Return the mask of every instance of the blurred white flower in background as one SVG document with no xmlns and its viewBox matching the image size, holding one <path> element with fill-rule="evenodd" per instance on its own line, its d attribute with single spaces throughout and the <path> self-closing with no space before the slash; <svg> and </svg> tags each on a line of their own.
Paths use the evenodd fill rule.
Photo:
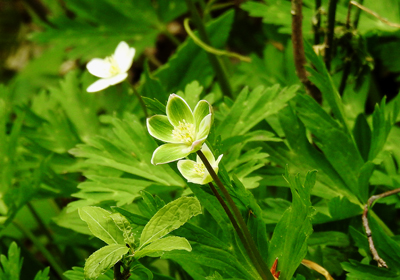
<svg viewBox="0 0 400 280">
<path fill-rule="evenodd" d="M 101 78 L 92 84 L 87 88 L 87 92 L 95 92 L 100 91 L 110 86 L 121 82 L 127 78 L 128 74 L 127 72 L 130 68 L 132 64 L 135 53 L 135 49 L 130 47 L 125 41 L 121 41 L 118 45 L 113 55 L 109 56 L 104 59 L 96 58 L 92 59 L 86 66 L 89 72 L 93 75 Z"/>
</svg>

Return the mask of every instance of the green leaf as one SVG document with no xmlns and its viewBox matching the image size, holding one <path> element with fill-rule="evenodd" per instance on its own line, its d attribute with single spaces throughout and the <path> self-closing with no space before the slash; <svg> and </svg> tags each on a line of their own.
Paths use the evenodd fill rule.
<svg viewBox="0 0 400 280">
<path fill-rule="evenodd" d="M 72 267 L 72 270 L 69 270 L 64 273 L 64 276 L 69 280 L 80 280 L 84 279 L 84 269 L 80 267 Z M 112 270 L 108 270 L 105 274 L 101 275 L 96 279 L 98 280 L 112 280 L 114 279 Z"/>
<path fill-rule="evenodd" d="M 221 135 L 223 141 L 224 140 L 233 136 L 244 134 L 265 118 L 276 113 L 285 106 L 288 101 L 295 96 L 296 91 L 298 90 L 298 86 L 293 86 L 286 88 L 280 89 L 279 85 L 274 86 L 266 89 L 261 85 L 249 93 L 248 88 L 243 89 L 230 109 L 226 114 L 216 114 L 216 118 L 220 121 L 215 133 Z"/>
<path fill-rule="evenodd" d="M 399 113 L 400 107 L 400 99 L 397 98 L 392 105 L 392 111 L 390 115 L 386 111 L 386 98 L 383 98 L 381 102 L 380 107 L 377 103 L 372 117 L 373 121 L 373 127 L 371 135 L 371 146 L 368 157 L 369 161 L 373 161 L 382 149 L 395 122 Z"/>
<path fill-rule="evenodd" d="M 314 140 L 317 145 L 323 152 L 327 159 L 345 183 L 348 189 L 354 194 L 356 194 L 361 200 L 361 196 L 358 183 L 359 174 L 364 162 L 350 134 L 321 108 L 314 99 L 305 95 L 296 95 L 296 110 L 305 126 L 309 129 L 314 136 Z"/>
<path fill-rule="evenodd" d="M 118 2 L 106 0 L 101 2 L 90 0 L 83 1 L 69 0 L 66 4 L 66 8 L 75 14 L 74 20 L 63 14 L 51 19 L 52 25 L 45 24 L 45 32 L 37 33 L 33 36 L 35 41 L 44 43 L 49 42 L 56 44 L 58 49 L 72 48 L 68 55 L 71 59 L 81 57 L 86 60 L 96 57 L 102 58 L 111 55 L 118 43 L 124 40 L 133 45 L 136 50 L 136 56 L 140 55 L 146 47 L 152 46 L 155 42 L 158 33 L 165 28 L 157 19 L 156 11 L 154 9 L 151 2 L 146 1 L 134 4 L 130 2 Z M 107 13 L 107 17 L 103 16 Z"/>
<path fill-rule="evenodd" d="M 188 104 L 191 108 L 195 108 L 200 99 L 200 94 L 201 94 L 203 90 L 203 86 L 200 85 L 198 81 L 193 81 L 185 86 L 185 88 L 184 92 L 180 91 L 177 94 L 183 98 Z M 206 108 L 207 113 L 203 114 L 203 117 L 199 118 L 201 121 L 207 114 L 211 113 L 207 111 L 207 106 L 205 106 Z"/>
<path fill-rule="evenodd" d="M 299 175 L 293 177 L 288 174 L 287 168 L 285 177 L 289 184 L 291 189 L 293 199 L 291 207 L 286 211 L 276 227 L 269 245 L 268 264 L 272 265 L 273 261 L 278 257 L 279 261 L 280 279 L 287 280 L 291 279 L 295 271 L 307 253 L 307 241 L 313 230 L 312 229 L 311 219 L 313 212 L 310 200 L 310 196 L 311 190 L 315 183 L 316 175 L 316 171 L 312 171 L 307 173 L 304 184 L 301 183 Z"/>
<path fill-rule="evenodd" d="M 239 261 L 237 257 L 229 250 L 227 251 L 205 245 L 201 243 L 192 243 L 192 251 L 188 252 L 183 250 L 177 250 L 164 253 L 163 258 L 171 259 L 180 264 L 184 270 L 190 274 L 195 279 L 203 279 L 209 275 L 210 271 L 218 270 L 221 275 L 225 278 L 236 278 L 250 280 L 260 279 L 260 277 L 256 271 L 245 261 Z"/>
<path fill-rule="evenodd" d="M 131 267 L 131 273 L 132 271 L 133 275 L 137 275 L 141 278 L 138 278 L 142 280 L 142 279 L 153 280 L 153 275 L 152 271 L 140 263 L 141 262 L 136 261 Z"/>
<path fill-rule="evenodd" d="M 356 121 L 353 130 L 353 135 L 359 151 L 364 161 L 368 161 L 368 154 L 370 150 L 371 140 L 371 130 L 367 122 L 366 118 L 364 114 L 359 114 L 356 119 Z"/>
<path fill-rule="evenodd" d="M 49 280 L 50 278 L 48 274 L 49 274 L 50 268 L 51 267 L 46 267 L 43 271 L 39 271 L 35 276 L 34 280 Z"/>
<path fill-rule="evenodd" d="M 135 175 L 141 179 L 146 179 L 156 183 L 171 186 L 184 186 L 184 180 L 178 175 L 167 165 L 161 166 L 154 166 L 150 163 L 153 152 L 157 146 L 139 119 L 133 115 L 126 114 L 123 120 L 116 118 L 111 118 L 111 122 L 113 126 L 113 131 L 110 138 L 106 138 L 97 136 L 90 139 L 87 145 L 79 145 L 70 151 L 74 156 L 88 158 L 87 162 L 91 167 L 103 166 L 126 172 L 126 173 Z M 141 138 L 141 142 L 136 140 Z"/>
<path fill-rule="evenodd" d="M 329 209 L 329 212 L 333 220 L 340 220 L 358 215 L 362 213 L 362 209 L 359 205 L 351 203 L 346 197 L 341 197 L 337 197 L 330 200 L 328 205 Z"/>
<path fill-rule="evenodd" d="M 142 195 L 143 201 L 139 201 L 139 207 L 143 215 L 150 218 L 156 214 L 158 210 L 160 210 L 164 205 L 165 207 L 165 202 L 158 196 L 157 195 L 153 195 L 150 193 L 146 191 L 141 191 L 140 193 L 141 197 Z"/>
<path fill-rule="evenodd" d="M 279 0 L 277 1 L 266 1 L 258 2 L 252 1 L 244 2 L 240 7 L 245 11 L 249 12 L 250 16 L 255 17 L 262 17 L 263 23 L 271 25 L 279 26 L 279 33 L 290 34 L 292 33 L 290 22 L 291 24 L 291 6 L 290 2 Z M 305 31 L 303 31 L 307 36 L 310 31 L 312 24 L 311 20 L 314 14 L 312 9 L 308 6 L 304 6 L 302 10 L 303 14 Z"/>
<path fill-rule="evenodd" d="M 118 228 L 110 216 L 111 213 L 99 207 L 86 206 L 79 209 L 79 214 L 82 220 L 83 220 L 87 223 L 89 228 L 93 235 L 102 240 L 108 244 L 121 244 L 125 245 L 125 243 L 122 231 Z"/>
<path fill-rule="evenodd" d="M 357 198 L 348 188 L 336 170 L 332 166 L 323 154 L 310 143 L 305 126 L 298 117 L 292 106 L 288 106 L 278 112 L 279 124 L 286 138 L 286 142 L 268 142 L 260 143 L 264 151 L 269 154 L 271 161 L 275 162 L 282 166 L 289 165 L 291 173 L 305 173 L 312 169 L 318 170 L 318 180 L 312 191 L 312 194 L 323 198 L 332 199 L 340 194 L 348 198 L 353 202 L 358 202 Z M 275 168 L 269 176 L 264 175 L 265 182 L 272 181 L 276 184 L 279 183 L 280 186 L 286 186 L 281 174 L 285 172 L 283 168 Z"/>
<path fill-rule="evenodd" d="M 110 217 L 112 218 L 118 228 L 122 231 L 125 243 L 130 245 L 129 246 L 132 248 L 134 247 L 133 245 L 135 241 L 135 239 L 133 233 L 132 227 L 129 222 L 124 216 L 119 213 L 112 213 Z"/>
<path fill-rule="evenodd" d="M 375 280 L 400 280 L 400 275 L 394 272 L 395 271 L 388 270 L 384 268 L 379 268 L 375 266 L 366 265 L 351 259 L 349 263 L 342 263 L 342 268 L 348 272 L 347 277 L 350 279 Z"/>
<path fill-rule="evenodd" d="M 145 103 L 147 108 L 148 108 L 155 114 L 164 115 L 166 111 L 166 106 L 155 98 L 151 99 L 153 98 L 144 97 L 144 96 L 142 97 Z"/>
<path fill-rule="evenodd" d="M 150 181 L 126 178 L 108 177 L 93 175 L 86 175 L 88 180 L 78 185 L 79 191 L 71 196 L 79 198 L 81 199 L 68 204 L 68 211 L 70 212 L 80 207 L 85 206 L 98 204 L 105 201 L 109 201 L 111 199 L 119 206 L 132 203 L 134 199 L 140 196 L 140 191 L 154 184 Z"/>
<path fill-rule="evenodd" d="M 392 271 L 397 271 L 397 273 L 400 277 L 400 244 L 386 234 L 378 223 L 376 219 L 369 216 L 368 218 L 375 246 L 381 258 L 384 259 L 387 264 Z"/>
<path fill-rule="evenodd" d="M 311 75 L 309 78 L 320 90 L 322 94 L 324 100 L 326 100 L 330 107 L 334 115 L 339 121 L 345 132 L 349 134 L 349 129 L 344 113 L 344 109 L 342 100 L 334 84 L 332 79 L 327 70 L 325 64 L 320 56 L 317 55 L 310 44 L 305 40 L 305 52 L 306 56 L 310 61 L 315 68 L 307 67 L 307 69 Z"/>
<path fill-rule="evenodd" d="M 82 91 L 80 87 L 77 72 L 69 72 L 66 76 L 64 80 L 60 81 L 60 87 L 53 87 L 49 90 L 56 100 L 60 103 L 66 114 L 76 129 L 82 141 L 87 142 L 89 138 L 97 133 L 99 128 L 99 123 L 95 108 L 96 104 L 95 100 L 96 96 Z"/>
<path fill-rule="evenodd" d="M 190 252 L 192 249 L 189 242 L 185 238 L 174 236 L 169 236 L 171 237 L 166 237 L 155 241 L 141 249 L 140 249 L 135 252 L 135 256 L 138 260 L 139 259 L 145 256 L 149 256 L 154 257 L 162 256 L 164 251 L 181 250 L 185 250 Z"/>
<path fill-rule="evenodd" d="M 342 247 L 346 247 L 350 245 L 350 241 L 348 236 L 344 233 L 337 231 L 324 231 L 322 232 L 314 232 L 310 237 L 307 242 L 309 246 L 329 246 Z"/>
<path fill-rule="evenodd" d="M 0 255 L 0 261 L 1 265 L 0 270 L 0 279 L 10 280 L 13 279 L 20 279 L 20 274 L 23 260 L 20 257 L 20 250 L 15 242 L 12 242 L 9 248 L 8 249 L 8 257 L 4 255 Z"/>
<path fill-rule="evenodd" d="M 144 63 L 144 70 L 140 82 L 140 86 L 139 91 L 141 95 L 145 96 L 144 99 L 147 107 L 155 114 L 165 114 L 165 105 L 168 99 L 169 94 L 165 90 L 163 86 L 158 79 L 153 76 L 150 71 L 148 63 Z"/>
<path fill-rule="evenodd" d="M 201 206 L 199 202 L 196 198 L 190 197 L 182 197 L 178 199 L 169 203 L 159 210 L 151 219 L 145 227 L 141 235 L 140 241 L 140 245 L 139 249 L 148 244 L 156 240 L 161 238 L 172 231 L 178 228 L 188 221 L 192 217 L 202 213 Z"/>
<path fill-rule="evenodd" d="M 121 260 L 124 255 L 128 253 L 129 249 L 125 245 L 119 244 L 106 245 L 108 246 L 103 247 L 92 254 L 86 261 L 84 269 L 84 273 L 85 279 L 97 279 L 100 275 L 105 273 L 109 269 L 115 265 L 119 260 Z"/>
</svg>

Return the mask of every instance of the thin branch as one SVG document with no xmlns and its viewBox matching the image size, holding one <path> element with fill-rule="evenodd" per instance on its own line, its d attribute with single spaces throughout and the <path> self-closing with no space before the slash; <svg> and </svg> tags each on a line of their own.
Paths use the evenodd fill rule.
<svg viewBox="0 0 400 280">
<path fill-rule="evenodd" d="M 372 236 L 372 232 L 369 225 L 368 218 L 368 211 L 374 202 L 376 200 L 389 196 L 399 193 L 400 193 L 400 188 L 393 190 L 377 195 L 375 195 L 369 198 L 367 204 L 365 205 L 362 217 L 363 225 L 365 229 L 367 237 L 368 237 L 369 247 L 375 261 L 377 261 L 379 267 L 383 267 L 388 268 L 387 264 L 386 263 L 379 255 L 375 247 Z"/>
<path fill-rule="evenodd" d="M 380 15 L 373 11 L 369 9 L 355 1 L 350 1 L 350 5 L 351 4 L 355 6 L 373 16 L 381 21 L 387 25 L 392 27 L 399 28 L 400 28 L 400 24 L 394 23 L 393 23 L 389 21 L 385 18 L 381 17 Z"/>
<path fill-rule="evenodd" d="M 219 58 L 212 53 L 206 52 L 211 65 L 216 74 L 219 85 L 223 94 L 227 96 L 232 97 L 232 90 L 229 81 L 228 76 Z M 185 0 L 189 11 L 191 12 L 193 22 L 198 30 L 200 38 L 204 42 L 208 45 L 211 45 L 211 42 L 206 31 L 204 24 L 192 0 Z"/>
<path fill-rule="evenodd" d="M 294 56 L 294 61 L 297 75 L 306 88 L 306 92 L 314 98 L 318 103 L 322 103 L 322 97 L 320 92 L 318 88 L 314 85 L 311 82 L 307 77 L 307 73 L 305 69 L 306 60 L 305 56 L 303 40 L 302 27 L 302 0 L 292 0 L 292 11 L 291 9 L 292 17 L 292 40 Z"/>
<path fill-rule="evenodd" d="M 335 24 L 336 8 L 338 0 L 329 0 L 328 9 L 328 23 L 325 41 L 325 64 L 328 71 L 330 71 L 333 49 L 334 30 Z"/>
<path fill-rule="evenodd" d="M 228 203 L 229 206 L 245 237 L 249 246 L 256 258 L 258 263 L 261 267 L 261 271 L 259 271 L 260 276 L 264 279 L 270 280 L 274 280 L 274 278 L 270 271 L 263 260 L 261 255 L 258 250 L 253 239 L 241 214 L 238 208 L 227 190 L 217 175 L 212 167 L 203 153 L 199 150 L 197 154 L 201 159 L 203 163 L 207 169 L 209 173 L 223 194 Z M 254 264 L 257 269 L 258 265 Z"/>
<path fill-rule="evenodd" d="M 250 57 L 243 56 L 239 54 L 232 52 L 217 49 L 210 46 L 205 43 L 198 38 L 191 29 L 189 25 L 189 18 L 184 19 L 184 26 L 185 30 L 195 43 L 196 44 L 203 49 L 208 52 L 219 56 L 225 55 L 225 56 L 237 58 L 242 61 L 248 62 L 252 62 Z"/>
</svg>

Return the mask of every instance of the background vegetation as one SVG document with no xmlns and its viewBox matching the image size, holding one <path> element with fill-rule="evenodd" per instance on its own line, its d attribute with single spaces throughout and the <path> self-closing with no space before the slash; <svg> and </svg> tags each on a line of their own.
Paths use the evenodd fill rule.
<svg viewBox="0 0 400 280">
<path fill-rule="evenodd" d="M 147 256 L 130 264 L 131 279 L 259 279 L 228 218 L 209 188 L 187 183 L 174 164 L 153 166 L 149 160 L 158 143 L 147 132 L 145 118 L 137 94 L 144 97 L 149 115 L 160 114 L 171 93 L 179 93 L 193 108 L 200 99 L 208 100 L 214 107 L 214 123 L 207 141 L 216 156 L 223 154 L 219 174 L 240 210 L 262 256 L 269 268 L 277 257 L 280 279 L 323 279 L 321 274 L 300 264 L 304 258 L 323 266 L 335 279 L 400 279 L 400 197 L 396 194 L 377 200 L 367 216 L 377 252 L 389 268 L 378 267 L 371 252 L 361 217 L 369 197 L 400 188 L 400 98 L 398 94 L 400 83 L 400 0 L 351 2 L 339 0 L 291 0 L 236 1 L 144 0 L 1 0 L 0 5 L 0 183 L 1 260 L 0 279 L 82 279 L 86 258 L 106 244 L 94 236 L 77 212 L 85 206 L 97 206 L 126 217 L 136 243 L 145 225 L 164 205 L 185 197 L 198 197 L 202 214 L 193 212 L 189 221 L 168 235 L 187 238 L 193 251 L 176 250 Z M 125 41 L 137 50 L 127 81 L 96 93 L 87 93 L 86 88 L 96 80 L 84 67 L 89 60 L 111 55 L 120 41 Z M 207 46 L 240 54 L 216 56 Z M 189 37 L 184 26 L 184 18 L 190 18 L 190 29 L 201 31 Z M 113 279 L 116 273 L 110 268 L 100 279 Z M 202 25 L 209 40 L 203 36 Z"/>
</svg>

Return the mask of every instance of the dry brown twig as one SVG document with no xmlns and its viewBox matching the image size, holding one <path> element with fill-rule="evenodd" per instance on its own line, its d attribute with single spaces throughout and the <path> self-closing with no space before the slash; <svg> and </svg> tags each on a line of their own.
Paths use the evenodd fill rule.
<svg viewBox="0 0 400 280">
<path fill-rule="evenodd" d="M 322 98 L 321 93 L 317 87 L 307 78 L 308 74 L 304 67 L 306 63 L 305 53 L 304 48 L 303 42 L 302 25 L 302 0 L 292 0 L 291 15 L 292 13 L 292 40 L 296 73 L 300 80 L 304 84 L 307 93 L 313 97 L 318 103 L 322 103 Z"/>
<path fill-rule="evenodd" d="M 368 240 L 370 250 L 372 254 L 374 260 L 377 261 L 379 267 L 383 267 L 388 268 L 388 267 L 386 263 L 379 255 L 375 247 L 372 236 L 372 232 L 369 225 L 368 218 L 367 214 L 369 209 L 374 202 L 375 200 L 399 193 L 400 192 L 400 188 L 398 189 L 393 190 L 377 195 L 375 195 L 369 198 L 367 204 L 365 205 L 362 217 L 363 225 L 365 229 Z"/>
<path fill-rule="evenodd" d="M 382 17 L 380 15 L 373 11 L 369 9 L 355 1 L 350 1 L 349 4 L 349 8 L 350 10 L 350 5 L 353 5 L 357 7 L 362 10 L 378 19 L 382 22 L 389 26 L 397 28 L 400 28 L 400 24 L 394 23 L 393 23 Z"/>
</svg>

